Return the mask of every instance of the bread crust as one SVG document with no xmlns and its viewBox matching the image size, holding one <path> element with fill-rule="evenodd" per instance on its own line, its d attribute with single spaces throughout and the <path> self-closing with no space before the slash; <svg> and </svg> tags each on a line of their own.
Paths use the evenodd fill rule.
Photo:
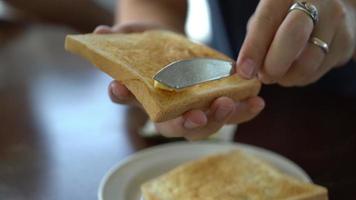
<svg viewBox="0 0 356 200">
<path fill-rule="evenodd" d="M 183 59 L 200 58 L 213 58 L 231 61 L 229 57 L 203 45 L 194 43 L 190 41 L 183 36 L 172 32 L 155 30 L 157 31 L 147 31 L 143 33 L 99 35 L 92 34 L 76 35 L 70 35 L 66 37 L 65 48 L 69 51 L 80 55 L 86 58 L 100 69 L 115 79 L 120 81 L 129 89 L 143 106 L 152 121 L 159 122 L 175 118 L 192 109 L 207 109 L 213 100 L 221 96 L 226 96 L 236 100 L 242 100 L 257 95 L 260 90 L 261 84 L 257 79 L 245 80 L 237 75 L 222 79 L 205 83 L 191 87 L 179 92 L 164 91 L 153 87 L 154 83 L 152 77 L 162 68 L 166 65 L 172 62 Z"/>
</svg>

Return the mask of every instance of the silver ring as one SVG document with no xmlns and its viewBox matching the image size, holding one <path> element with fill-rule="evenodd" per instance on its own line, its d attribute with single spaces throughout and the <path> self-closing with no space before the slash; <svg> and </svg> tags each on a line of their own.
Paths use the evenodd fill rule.
<svg viewBox="0 0 356 200">
<path fill-rule="evenodd" d="M 313 21 L 314 25 L 319 21 L 319 12 L 317 8 L 317 7 L 310 3 L 306 2 L 296 2 L 290 7 L 289 12 L 293 11 L 294 10 L 300 10 L 307 14 Z"/>
<path fill-rule="evenodd" d="M 310 40 L 310 44 L 311 43 L 322 49 L 322 50 L 326 55 L 329 51 L 329 45 L 327 43 L 320 39 L 316 37 L 312 37 Z"/>
</svg>

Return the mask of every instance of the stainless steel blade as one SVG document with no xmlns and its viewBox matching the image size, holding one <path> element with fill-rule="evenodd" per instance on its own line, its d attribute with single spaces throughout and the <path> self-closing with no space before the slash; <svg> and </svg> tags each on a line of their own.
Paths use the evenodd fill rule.
<svg viewBox="0 0 356 200">
<path fill-rule="evenodd" d="M 186 60 L 182 60 L 174 62 L 166 66 L 157 73 L 153 78 L 155 80 L 167 87 L 177 90 L 192 86 L 198 84 L 219 79 L 230 76 L 234 71 L 234 67 L 232 62 L 221 60 L 205 58 L 198 58 L 196 59 Z"/>
</svg>

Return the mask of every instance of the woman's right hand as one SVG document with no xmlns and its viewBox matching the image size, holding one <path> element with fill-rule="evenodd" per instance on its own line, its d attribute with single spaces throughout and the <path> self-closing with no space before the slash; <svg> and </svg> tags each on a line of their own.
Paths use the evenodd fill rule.
<svg viewBox="0 0 356 200">
<path fill-rule="evenodd" d="M 208 110 L 191 110 L 176 118 L 163 122 L 155 123 L 156 128 L 163 136 L 170 137 L 184 137 L 189 140 L 196 140 L 205 138 L 215 133 L 225 124 L 236 124 L 248 121 L 258 115 L 263 109 L 265 105 L 264 100 L 259 97 L 253 97 L 241 102 L 234 102 L 231 98 L 225 97 L 219 97 L 213 102 Z M 111 27 L 107 26 L 99 26 L 95 29 L 94 33 L 100 34 L 123 33 L 142 32 L 146 30 L 157 29 L 164 29 L 160 26 L 155 24 L 137 23 L 130 23 Z M 141 104 L 136 99 L 132 93 L 122 84 L 117 81 L 112 81 L 109 86 L 109 94 L 112 101 L 116 103 L 137 106 L 142 108 Z"/>
</svg>

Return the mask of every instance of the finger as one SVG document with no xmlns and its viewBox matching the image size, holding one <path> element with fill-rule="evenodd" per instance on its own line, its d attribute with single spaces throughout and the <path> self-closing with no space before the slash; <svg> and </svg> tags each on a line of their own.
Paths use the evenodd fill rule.
<svg viewBox="0 0 356 200">
<path fill-rule="evenodd" d="M 204 126 L 206 125 L 208 120 L 207 117 L 203 111 L 197 110 L 193 110 L 186 112 L 184 115 L 174 119 L 159 123 L 156 123 L 155 125 L 158 132 L 167 137 L 183 137 L 189 132 Z"/>
<path fill-rule="evenodd" d="M 196 140 L 205 138 L 215 133 L 222 127 L 229 117 L 230 114 L 233 113 L 234 107 L 234 102 L 230 98 L 224 97 L 220 97 L 211 104 L 210 110 L 206 114 L 200 110 L 193 110 L 186 113 L 182 116 L 172 120 L 155 124 L 158 131 L 163 135 L 167 137 L 184 137 L 189 140 Z"/>
<path fill-rule="evenodd" d="M 252 119 L 258 115 L 264 108 L 265 104 L 264 100 L 260 97 L 252 97 L 245 101 L 235 103 L 235 109 L 233 113 L 229 118 L 227 122 L 227 123 L 232 124 L 237 124 L 246 122 Z"/>
<path fill-rule="evenodd" d="M 152 23 L 126 23 L 128 24 L 123 24 L 117 25 L 112 28 L 113 30 L 113 32 L 122 33 L 136 33 L 143 32 L 147 30 L 154 29 L 158 29 L 163 28 L 160 26 Z"/>
<path fill-rule="evenodd" d="M 309 83 L 308 79 L 317 73 L 318 69 L 321 67 L 326 56 L 326 54 L 321 47 L 318 46 L 309 42 L 297 60 L 293 63 L 291 67 L 285 75 L 279 82 L 281 85 L 289 87 L 290 86 L 303 86 Z M 331 48 L 330 44 L 331 44 L 336 33 L 337 27 L 339 26 L 340 20 L 338 16 L 339 14 L 335 11 L 335 7 L 329 3 L 327 4 L 318 4 L 316 1 L 316 5 L 320 11 L 320 20 L 316 25 L 312 34 L 312 37 L 316 37 L 321 40 L 325 42 L 329 45 L 329 48 Z M 344 42 L 340 41 L 342 43 Z"/>
<path fill-rule="evenodd" d="M 331 51 L 328 53 L 330 53 L 324 60 L 320 67 L 315 71 L 315 73 L 304 76 L 302 81 L 299 81 L 299 83 L 293 85 L 299 86 L 303 86 L 311 84 L 317 81 L 328 72 L 335 66 L 336 66 L 336 62 L 335 62 L 339 57 L 338 53 L 331 53 Z M 289 86 L 294 84 L 289 83 L 284 85 Z"/>
<path fill-rule="evenodd" d="M 136 99 L 132 93 L 122 84 L 117 81 L 112 81 L 109 86 L 109 94 L 110 98 L 114 103 L 125 104 L 130 105 L 141 106 L 141 105 Z"/>
<path fill-rule="evenodd" d="M 264 75 L 273 80 L 278 80 L 283 77 L 288 70 L 292 64 L 299 56 L 307 44 L 314 27 L 312 19 L 308 15 L 301 11 L 296 10 L 290 12 L 279 28 L 274 38 L 266 57 L 263 70 Z"/>
<path fill-rule="evenodd" d="M 217 99 L 216 99 L 211 106 L 210 109 L 212 111 L 209 115 L 212 119 L 213 122 L 218 122 L 218 123 L 226 121 L 234 111 L 235 107 L 235 103 L 231 98 L 225 97 L 221 97 Z"/>
<path fill-rule="evenodd" d="M 224 125 L 234 111 L 235 106 L 233 100 L 229 98 L 225 97 L 221 97 L 217 99 L 216 99 L 211 106 L 209 111 L 207 112 L 208 118 L 208 123 L 204 126 L 193 131 L 189 131 L 183 136 L 189 140 L 197 140 L 206 138 L 215 133 Z"/>
<path fill-rule="evenodd" d="M 342 24 L 338 29 L 333 40 L 333 41 L 330 46 L 330 50 L 323 62 L 321 66 L 322 67 L 319 67 L 316 73 L 305 78 L 304 83 L 307 84 L 313 83 L 320 79 L 320 78 L 332 69 L 343 65 L 347 63 L 351 58 L 355 48 L 352 44 L 353 44 L 353 40 L 351 35 L 351 31 L 348 30 L 349 26 L 345 25 L 347 24 Z"/>
<path fill-rule="evenodd" d="M 257 75 L 257 78 L 263 83 L 267 85 L 274 84 L 276 83 L 276 80 L 274 80 L 267 75 L 261 71 L 259 71 Z"/>
<path fill-rule="evenodd" d="M 183 127 L 184 121 L 184 119 L 181 115 L 180 117 L 170 120 L 163 122 L 155 123 L 156 130 L 162 135 L 169 138 L 174 137 L 183 137 L 185 131 Z"/>
<path fill-rule="evenodd" d="M 237 72 L 243 77 L 248 79 L 254 77 L 257 72 L 259 68 L 263 63 L 268 50 L 276 32 L 285 17 L 292 2 L 291 0 L 262 0 L 259 4 L 254 14 L 254 16 L 249 23 L 247 34 L 240 51 L 237 61 Z"/>
<path fill-rule="evenodd" d="M 331 48 L 330 56 L 334 54 L 335 58 L 333 64 L 332 62 L 333 66 L 342 66 L 349 62 L 351 58 L 352 58 L 355 51 L 356 46 L 354 45 L 355 43 L 355 38 L 353 34 L 354 32 L 353 28 L 345 21 L 344 23 L 343 23 L 337 28 L 338 30 L 333 41 Z"/>
<path fill-rule="evenodd" d="M 203 111 L 199 110 L 193 110 L 184 114 L 183 118 L 185 119 L 183 126 L 186 130 L 196 129 L 197 128 L 202 127 L 206 125 L 208 120 L 206 115 Z"/>
<path fill-rule="evenodd" d="M 93 33 L 98 34 L 108 34 L 113 33 L 112 28 L 110 26 L 104 25 L 101 25 L 97 26 L 93 32 Z"/>
</svg>

